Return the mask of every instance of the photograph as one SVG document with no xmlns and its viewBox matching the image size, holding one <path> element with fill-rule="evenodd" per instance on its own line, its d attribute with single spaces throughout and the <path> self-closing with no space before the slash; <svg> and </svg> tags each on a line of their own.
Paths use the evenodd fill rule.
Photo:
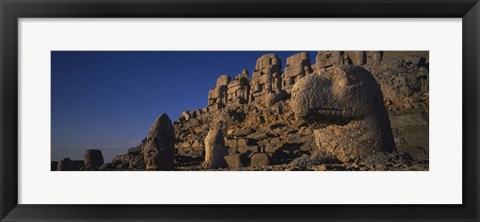
<svg viewBox="0 0 480 222">
<path fill-rule="evenodd" d="M 51 171 L 120 171 L 429 171 L 429 51 L 279 51 L 51 51 Z"/>
<path fill-rule="evenodd" d="M 81 0 L 0 0 L 0 89 L 0 221 L 280 221 L 345 221 L 357 222 L 372 221 L 421 222 L 444 221 L 480 221 L 479 168 L 480 88 L 480 0 L 437 0 L 387 1 L 315 0 L 221 1 L 199 0 L 113 0 L 103 1 Z"/>
</svg>

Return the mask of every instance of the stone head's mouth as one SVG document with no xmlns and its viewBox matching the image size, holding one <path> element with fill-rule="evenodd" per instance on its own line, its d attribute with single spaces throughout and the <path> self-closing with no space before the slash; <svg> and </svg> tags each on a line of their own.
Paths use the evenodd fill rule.
<svg viewBox="0 0 480 222">
<path fill-rule="evenodd" d="M 323 128 L 330 125 L 346 125 L 350 123 L 354 118 L 348 111 L 344 109 L 328 108 L 319 108 L 315 109 L 310 109 L 306 116 L 300 117 L 311 125 L 314 129 Z"/>
</svg>

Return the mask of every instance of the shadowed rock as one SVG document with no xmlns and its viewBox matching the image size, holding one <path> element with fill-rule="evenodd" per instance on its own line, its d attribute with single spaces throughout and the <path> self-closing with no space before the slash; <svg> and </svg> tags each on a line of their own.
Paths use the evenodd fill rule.
<svg viewBox="0 0 480 222">
<path fill-rule="evenodd" d="M 97 149 L 89 149 L 88 151 L 87 149 L 84 155 L 84 161 L 85 167 L 90 168 L 97 168 L 101 166 L 104 162 L 104 159 L 101 151 Z"/>
<path fill-rule="evenodd" d="M 147 170 L 172 170 L 174 167 L 174 141 L 175 137 L 174 133 L 174 129 L 171 121 L 167 114 L 163 113 L 160 117 L 158 117 L 155 121 L 151 127 L 147 137 L 145 146 L 143 150 L 144 158 L 145 165 Z"/>
<path fill-rule="evenodd" d="M 208 168 L 212 168 L 227 167 L 227 164 L 224 158 L 228 154 L 228 150 L 225 146 L 225 143 L 223 135 L 220 129 L 221 129 L 221 123 L 211 129 L 205 139 L 205 160 L 202 167 Z"/>
<path fill-rule="evenodd" d="M 359 66 L 336 66 L 326 69 L 322 69 L 315 73 L 302 78 L 292 89 L 291 107 L 297 117 L 301 118 L 308 122 L 314 129 L 316 143 L 320 150 L 334 155 L 340 160 L 345 162 L 377 152 L 392 152 L 395 148 L 393 137 L 387 113 L 383 103 L 383 96 L 379 86 L 371 74 Z"/>
</svg>

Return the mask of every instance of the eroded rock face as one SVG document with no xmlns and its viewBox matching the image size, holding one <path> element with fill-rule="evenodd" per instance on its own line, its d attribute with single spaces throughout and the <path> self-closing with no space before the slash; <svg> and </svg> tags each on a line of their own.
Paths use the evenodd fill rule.
<svg viewBox="0 0 480 222">
<path fill-rule="evenodd" d="M 175 141 L 174 129 L 171 121 L 167 114 L 164 113 L 159 117 L 156 120 L 152 125 L 147 137 L 145 146 L 143 150 L 144 160 L 146 166 L 146 170 L 172 170 L 174 167 L 174 139 Z"/>
<path fill-rule="evenodd" d="M 205 160 L 202 167 L 208 168 L 212 168 L 227 167 L 227 164 L 224 157 L 228 155 L 228 148 L 225 147 L 225 143 L 222 131 L 221 130 L 221 123 L 215 126 L 210 130 L 205 139 Z"/>
<path fill-rule="evenodd" d="M 379 86 L 371 74 L 360 66 L 343 65 L 319 70 L 315 73 L 302 78 L 292 89 L 291 107 L 297 118 L 302 118 L 314 128 L 315 140 L 319 149 L 335 156 L 340 160 L 344 162 L 377 152 L 392 152 L 395 148 L 393 137 L 387 113 L 383 103 L 383 96 Z"/>
</svg>

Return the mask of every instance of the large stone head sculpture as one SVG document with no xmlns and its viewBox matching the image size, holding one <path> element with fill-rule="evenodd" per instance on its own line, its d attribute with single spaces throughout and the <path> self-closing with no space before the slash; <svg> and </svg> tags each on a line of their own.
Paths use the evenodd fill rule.
<svg viewBox="0 0 480 222">
<path fill-rule="evenodd" d="M 330 68 L 320 70 L 299 80 L 292 89 L 291 105 L 296 117 L 306 120 L 314 129 L 316 142 L 319 150 L 332 154 L 340 160 L 345 162 L 377 152 L 392 152 L 395 148 L 391 128 L 387 113 L 383 103 L 383 96 L 379 86 L 373 76 L 366 70 L 358 66 L 350 66 L 334 66 Z"/>
<path fill-rule="evenodd" d="M 160 117 L 158 117 L 155 121 L 151 127 L 146 140 L 145 146 L 143 150 L 144 160 L 147 170 L 172 170 L 174 167 L 174 141 L 175 137 L 174 133 L 174 129 L 171 121 L 167 114 L 163 113 Z"/>
</svg>

